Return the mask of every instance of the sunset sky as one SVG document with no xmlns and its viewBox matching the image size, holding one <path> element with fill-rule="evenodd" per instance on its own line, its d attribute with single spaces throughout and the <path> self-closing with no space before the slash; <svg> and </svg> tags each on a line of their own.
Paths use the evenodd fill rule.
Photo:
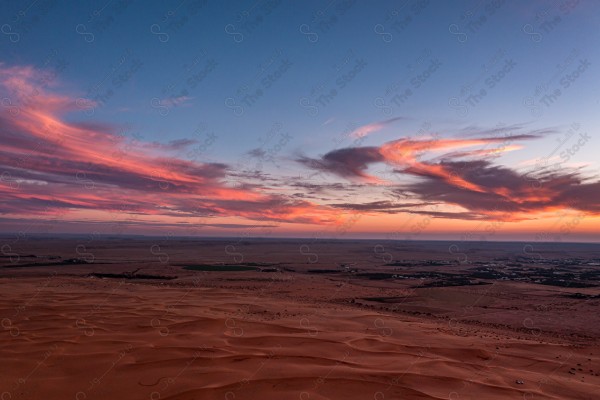
<svg viewBox="0 0 600 400">
<path fill-rule="evenodd" d="M 558 241 L 600 241 L 600 116 L 600 3 L 593 1 L 414 1 L 364 2 L 345 0 L 291 2 L 274 0 L 227 2 L 208 0 L 147 1 L 108 0 L 94 1 L 27 0 L 0 3 L 0 233 L 74 233 L 215 236 Z"/>
</svg>

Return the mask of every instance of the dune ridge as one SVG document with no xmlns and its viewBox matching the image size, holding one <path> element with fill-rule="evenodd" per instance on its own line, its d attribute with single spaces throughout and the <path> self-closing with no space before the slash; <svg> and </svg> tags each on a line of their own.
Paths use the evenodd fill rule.
<svg viewBox="0 0 600 400">
<path fill-rule="evenodd" d="M 124 392 L 134 399 L 270 399 L 293 398 L 301 400 L 358 398 L 365 399 L 593 399 L 599 387 L 600 378 L 593 374 L 580 378 L 568 372 L 577 363 L 594 370 L 599 365 L 597 347 L 545 342 L 534 336 L 526 339 L 456 335 L 442 323 L 393 316 L 375 311 L 339 306 L 334 309 L 312 304 L 227 289 L 199 287 L 184 288 L 87 278 L 55 277 L 51 283 L 41 289 L 36 278 L 1 279 L 5 292 L 0 301 L 0 314 L 3 318 L 0 345 L 0 355 L 6 367 L 0 377 L 2 399 L 56 398 L 75 399 L 122 398 Z"/>
</svg>

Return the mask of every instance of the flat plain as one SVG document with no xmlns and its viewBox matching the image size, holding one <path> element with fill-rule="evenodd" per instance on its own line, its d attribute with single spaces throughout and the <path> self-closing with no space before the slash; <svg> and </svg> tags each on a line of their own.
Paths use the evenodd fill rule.
<svg viewBox="0 0 600 400">
<path fill-rule="evenodd" d="M 117 398 L 154 399 L 468 399 L 596 399 L 600 390 L 600 253 L 598 245 L 555 243 L 445 242 L 284 239 L 219 239 L 108 237 L 6 238 L 0 265 L 0 360 L 0 399 L 94 399 Z"/>
</svg>

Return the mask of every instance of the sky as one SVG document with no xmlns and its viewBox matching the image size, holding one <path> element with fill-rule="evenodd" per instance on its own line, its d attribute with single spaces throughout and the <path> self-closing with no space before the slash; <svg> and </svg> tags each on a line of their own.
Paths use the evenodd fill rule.
<svg viewBox="0 0 600 400">
<path fill-rule="evenodd" d="M 593 1 L 433 1 L 421 0 L 368 2 L 347 0 L 316 1 L 112 0 L 71 2 L 58 0 L 1 1 L 0 7 L 0 234 L 69 233 L 123 235 L 342 238 L 551 241 L 600 241 L 600 165 L 598 160 L 600 89 L 600 3 Z"/>
</svg>

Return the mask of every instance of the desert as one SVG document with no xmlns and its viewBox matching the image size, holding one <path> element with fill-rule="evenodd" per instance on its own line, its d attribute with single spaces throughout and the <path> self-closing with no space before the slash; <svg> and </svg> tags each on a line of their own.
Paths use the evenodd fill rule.
<svg viewBox="0 0 600 400">
<path fill-rule="evenodd" d="M 142 399 L 330 399 L 357 398 L 378 399 L 595 399 L 600 385 L 599 321 L 597 311 L 600 297 L 597 285 L 598 255 L 595 244 L 536 245 L 539 257 L 520 252 L 518 243 L 471 243 L 459 258 L 449 253 L 447 242 L 305 241 L 300 240 L 101 238 L 38 239 L 16 242 L 0 268 L 2 332 L 0 351 L 3 362 L 2 399 L 51 398 L 97 399 L 127 396 Z M 567 266 L 576 273 L 571 280 L 541 283 L 539 269 L 557 272 Z M 493 263 L 503 266 L 510 278 L 481 275 L 482 268 Z M 534 277 L 523 280 L 527 270 L 535 271 Z M 85 243 L 86 254 L 77 251 Z"/>
</svg>

